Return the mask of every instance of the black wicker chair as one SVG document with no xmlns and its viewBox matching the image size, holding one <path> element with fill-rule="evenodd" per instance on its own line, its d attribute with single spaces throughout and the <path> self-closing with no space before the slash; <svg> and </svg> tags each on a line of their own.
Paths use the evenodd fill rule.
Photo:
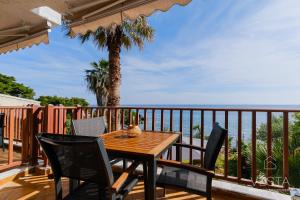
<svg viewBox="0 0 300 200">
<path fill-rule="evenodd" d="M 209 138 L 205 149 L 198 147 L 190 145 L 184 144 L 175 144 L 175 146 L 192 148 L 193 149 L 205 152 L 204 159 L 204 164 L 203 168 L 187 164 L 184 164 L 176 161 L 164 160 L 158 160 L 158 165 L 163 168 L 161 172 L 157 178 L 157 186 L 165 188 L 166 187 L 178 187 L 186 191 L 208 197 L 206 198 L 211 200 L 211 191 L 212 179 L 214 175 L 215 164 L 219 153 L 224 142 L 227 134 L 227 130 L 223 129 L 217 123 L 213 129 Z"/>
<path fill-rule="evenodd" d="M 81 183 L 74 191 L 70 193 L 64 198 L 65 200 L 98 199 L 107 199 L 111 200 L 122 199 L 128 194 L 138 181 L 137 176 L 134 176 L 133 173 L 138 165 L 137 163 L 133 163 L 125 172 L 120 175 L 113 174 L 111 166 L 109 162 L 108 156 L 103 143 L 101 139 L 95 137 L 77 136 L 50 134 L 43 133 L 36 136 L 50 162 L 55 182 L 55 190 L 56 200 L 62 200 L 62 185 L 61 178 L 66 177 L 81 181 Z"/>
<path fill-rule="evenodd" d="M 83 136 L 87 136 L 98 137 L 99 135 L 107 133 L 107 130 L 105 121 L 104 117 L 94 117 L 96 118 L 82 119 L 76 120 L 72 120 L 72 126 L 74 135 Z M 110 162 L 112 164 L 116 164 L 120 162 L 123 162 L 123 168 L 124 170 L 127 166 L 125 162 L 125 159 L 116 158 L 111 156 L 109 156 Z"/>
<path fill-rule="evenodd" d="M 4 126 L 5 115 L 4 113 L 0 113 L 0 144 L 4 153 L 5 149 L 4 138 L 4 130 L 5 124 Z"/>
<path fill-rule="evenodd" d="M 105 122 L 104 117 L 96 117 L 96 118 L 74 120 L 72 120 L 72 124 L 73 130 L 75 135 L 86 136 L 98 136 L 107 132 L 106 126 Z"/>
</svg>

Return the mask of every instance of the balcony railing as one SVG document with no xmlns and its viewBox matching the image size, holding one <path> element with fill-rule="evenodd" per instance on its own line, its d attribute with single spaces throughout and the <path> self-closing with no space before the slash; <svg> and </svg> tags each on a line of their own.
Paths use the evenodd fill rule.
<svg viewBox="0 0 300 200">
<path fill-rule="evenodd" d="M 37 163 L 38 158 L 44 159 L 47 165 L 47 162 L 40 150 L 33 136 L 39 132 L 44 132 L 64 134 L 71 134 L 70 119 L 80 119 L 91 118 L 106 115 L 108 130 L 111 131 L 118 126 L 124 130 L 132 121 L 133 115 L 143 130 L 181 132 L 182 136 L 181 141 L 186 144 L 186 148 L 182 148 L 178 156 L 171 151 L 170 159 L 178 160 L 192 164 L 201 165 L 203 160 L 204 155 L 200 152 L 191 148 L 191 145 L 198 146 L 205 148 L 205 140 L 213 126 L 217 121 L 222 126 L 229 130 L 229 135 L 226 139 L 224 146 L 218 159 L 216 172 L 218 178 L 262 188 L 289 188 L 289 175 L 293 174 L 289 170 L 289 159 L 291 155 L 289 151 L 289 123 L 294 120 L 295 113 L 299 113 L 300 109 L 274 109 L 254 108 L 256 109 L 232 108 L 167 107 L 75 107 L 53 106 L 41 107 L 34 106 L 30 107 L 1 107 L 0 112 L 6 113 L 6 125 L 4 135 L 8 143 L 8 159 L 7 164 L 0 166 L 1 170 L 26 162 Z M 279 153 L 274 146 L 275 146 L 272 128 L 272 118 L 277 118 L 281 120 L 282 128 Z M 14 162 L 13 153 L 16 142 L 22 142 L 21 162 Z M 266 131 L 265 142 L 258 138 L 257 129 L 265 126 Z M 261 154 L 261 147 L 265 150 L 263 156 Z M 263 169 L 261 165 L 262 161 L 264 164 Z M 280 158 L 279 161 L 274 159 L 278 159 L 278 154 Z M 260 151 L 258 156 L 258 146 Z"/>
</svg>

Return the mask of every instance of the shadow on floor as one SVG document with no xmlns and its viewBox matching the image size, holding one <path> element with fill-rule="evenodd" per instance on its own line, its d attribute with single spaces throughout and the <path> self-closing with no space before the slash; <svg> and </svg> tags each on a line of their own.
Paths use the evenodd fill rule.
<svg viewBox="0 0 300 200">
<path fill-rule="evenodd" d="M 13 181 L 9 182 L 2 186 L 0 186 L 0 198 L 7 200 L 24 200 L 28 199 L 41 200 L 54 200 L 54 185 L 53 180 L 49 179 L 44 175 L 29 175 L 17 179 Z M 187 193 L 182 191 L 168 190 L 166 197 L 163 197 L 163 190 L 159 188 L 157 190 L 157 199 L 162 200 L 203 200 L 207 198 L 196 195 Z M 144 200 L 144 186 L 143 182 L 139 182 L 138 184 L 128 196 L 125 200 Z M 237 198 L 230 198 L 223 195 L 213 195 L 213 200 L 220 200 L 239 199 Z M 63 187 L 64 195 L 66 195 L 68 191 L 68 179 L 63 179 Z"/>
</svg>

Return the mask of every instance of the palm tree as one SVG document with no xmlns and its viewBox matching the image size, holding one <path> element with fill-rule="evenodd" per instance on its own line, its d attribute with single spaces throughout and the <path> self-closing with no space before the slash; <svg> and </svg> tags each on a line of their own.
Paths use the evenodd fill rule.
<svg viewBox="0 0 300 200">
<path fill-rule="evenodd" d="M 103 59 L 98 62 L 99 63 L 95 62 L 90 63 L 92 69 L 85 70 L 86 76 L 85 74 L 85 78 L 87 85 L 88 89 L 96 95 L 97 103 L 98 106 L 106 106 L 107 104 L 108 93 L 109 83 L 109 77 L 108 73 L 109 69 L 108 61 L 107 61 Z"/>
<path fill-rule="evenodd" d="M 152 41 L 154 35 L 154 31 L 149 25 L 145 17 L 142 16 L 133 21 L 125 20 L 119 25 L 113 24 L 107 28 L 99 27 L 95 32 L 89 31 L 86 34 L 79 36 L 82 44 L 91 39 L 94 43 L 99 49 L 107 48 L 109 55 L 109 85 L 108 106 L 120 106 L 120 94 L 121 76 L 120 59 L 120 55 L 122 47 L 128 50 L 134 45 L 138 46 L 141 49 L 143 49 L 144 41 Z M 112 114 L 112 122 L 113 126 L 120 123 L 114 123 L 119 119 L 114 117 L 119 115 Z M 114 129 L 118 129 L 118 127 L 111 127 Z M 70 29 L 68 35 L 71 35 Z"/>
<path fill-rule="evenodd" d="M 95 32 L 88 31 L 85 35 L 81 35 L 80 38 L 81 42 L 83 43 L 91 39 L 99 49 L 107 48 L 109 53 L 109 82 L 110 86 L 109 89 L 108 106 L 120 106 L 120 85 L 121 81 L 120 58 L 121 48 L 124 47 L 128 50 L 134 45 L 138 46 L 142 50 L 145 40 L 150 41 L 153 39 L 153 29 L 149 26 L 145 17 L 139 17 L 133 22 L 126 20 L 120 25 L 111 25 L 110 27 L 106 28 L 99 27 Z"/>
</svg>

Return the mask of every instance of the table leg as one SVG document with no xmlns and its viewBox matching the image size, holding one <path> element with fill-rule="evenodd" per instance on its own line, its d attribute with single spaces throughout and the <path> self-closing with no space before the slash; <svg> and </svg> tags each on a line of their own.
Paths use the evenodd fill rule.
<svg viewBox="0 0 300 200">
<path fill-rule="evenodd" d="M 178 146 L 176 146 L 176 161 L 182 162 L 182 148 Z M 181 138 L 179 138 L 177 142 L 180 143 L 182 143 Z"/>
<path fill-rule="evenodd" d="M 126 170 L 128 166 L 127 159 L 124 158 L 123 161 L 123 171 L 125 171 Z"/>
<path fill-rule="evenodd" d="M 148 162 L 148 198 L 151 200 L 155 200 L 156 198 L 156 176 L 157 172 L 156 159 L 154 158 L 152 159 Z"/>
<path fill-rule="evenodd" d="M 148 180 L 148 164 L 145 160 L 143 163 L 143 170 L 144 186 L 144 197 L 146 200 L 150 199 L 148 198 L 149 192 L 148 187 L 149 189 Z"/>
</svg>

